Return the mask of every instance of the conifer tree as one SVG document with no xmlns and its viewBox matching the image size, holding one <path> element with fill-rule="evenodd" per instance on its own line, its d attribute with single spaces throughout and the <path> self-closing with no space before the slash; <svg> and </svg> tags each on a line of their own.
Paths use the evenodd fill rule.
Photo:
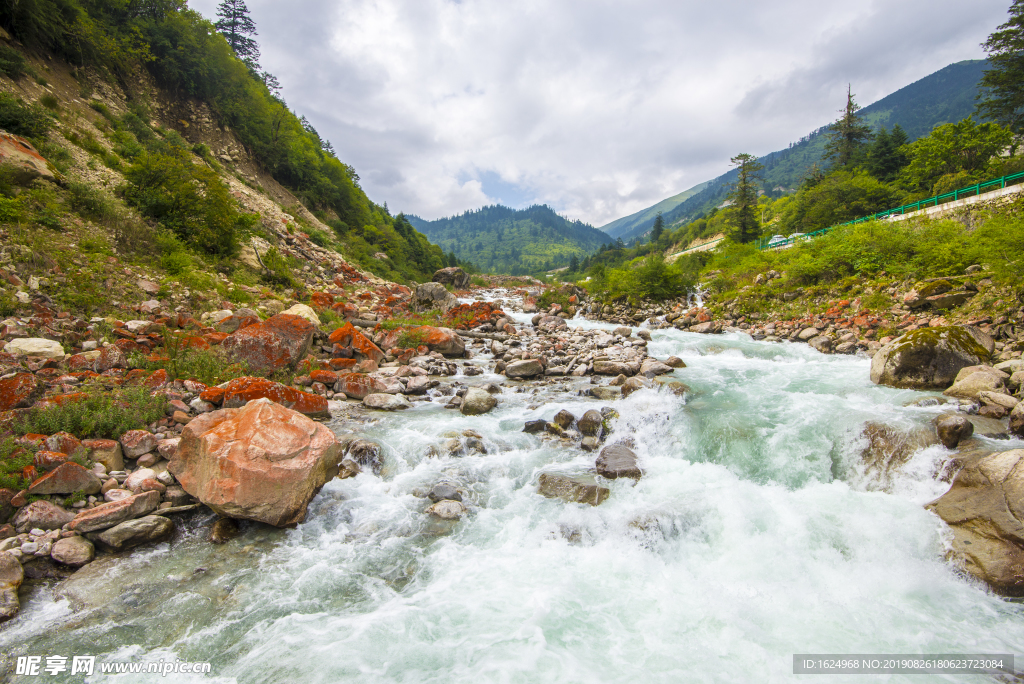
<svg viewBox="0 0 1024 684">
<path fill-rule="evenodd" d="M 755 181 L 760 178 L 763 167 L 753 155 L 745 153 L 737 155 L 730 160 L 732 164 L 738 167 L 738 178 L 729 197 L 735 207 L 735 224 L 737 241 L 744 243 L 751 241 L 759 233 L 759 227 L 756 209 L 758 197 L 757 187 Z"/>
<path fill-rule="evenodd" d="M 659 211 L 656 215 L 651 233 L 651 242 L 658 242 L 664 231 L 664 221 L 662 213 Z"/>
<path fill-rule="evenodd" d="M 983 47 L 989 55 L 988 59 L 991 68 L 984 72 L 980 85 L 978 112 L 980 116 L 1005 126 L 1018 135 L 1024 132 L 1024 0 L 1013 0 L 1009 11 L 1010 19 L 989 36 Z"/>
<path fill-rule="evenodd" d="M 849 86 L 846 107 L 841 111 L 841 117 L 829 127 L 828 138 L 825 148 L 825 158 L 834 162 L 835 167 L 841 168 L 848 166 L 855 161 L 858 153 L 866 142 L 871 139 L 871 130 L 857 113 L 860 107 L 855 101 Z"/>
<path fill-rule="evenodd" d="M 218 20 L 215 24 L 215 28 L 225 37 L 235 53 L 255 73 L 259 72 L 258 60 L 260 53 L 258 43 L 251 37 L 257 35 L 255 24 L 249 15 L 249 10 L 243 0 L 224 0 L 218 5 L 217 12 Z"/>
</svg>

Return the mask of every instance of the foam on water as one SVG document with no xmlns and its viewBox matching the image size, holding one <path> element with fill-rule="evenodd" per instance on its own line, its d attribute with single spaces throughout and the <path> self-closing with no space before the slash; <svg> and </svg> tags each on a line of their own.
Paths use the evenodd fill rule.
<svg viewBox="0 0 1024 684">
<path fill-rule="evenodd" d="M 287 532 L 252 526 L 225 546 L 213 547 L 196 530 L 177 543 L 135 553 L 111 579 L 117 588 L 99 606 L 77 613 L 42 590 L 30 593 L 24 613 L 0 631 L 0 648 L 15 654 L 94 653 L 107 660 L 176 658 L 213 662 L 214 681 L 261 682 L 717 682 L 790 681 L 793 652 L 858 653 L 1023 652 L 1024 626 L 1021 605 L 995 597 L 944 561 L 947 531 L 921 504 L 945 491 L 933 474 L 950 453 L 937 446 L 915 454 L 882 492 L 858 469 L 861 428 L 869 419 L 908 426 L 926 423 L 937 410 L 902 406 L 922 394 L 877 387 L 868 382 L 868 359 L 820 355 L 804 345 L 757 343 L 740 334 L 713 337 L 655 330 L 650 350 L 661 359 L 673 353 L 688 363 L 674 375 L 693 389 L 684 397 L 646 389 L 616 403 L 613 438 L 631 437 L 645 471 L 641 481 L 610 481 L 611 497 L 599 507 L 562 503 L 536 494 L 536 476 L 545 471 L 584 473 L 594 456 L 522 433 L 522 422 L 567 409 L 578 415 L 602 404 L 574 393 L 585 381 L 532 393 L 506 390 L 496 411 L 472 419 L 428 402 L 365 427 L 364 433 L 385 445 L 387 474 L 330 482 L 313 502 L 307 522 Z M 424 500 L 412 493 L 444 479 L 464 489 L 471 513 L 455 525 L 424 517 Z M 469 427 L 481 435 L 488 455 L 430 458 L 428 448 Z M 972 681 L 966 677 L 917 676 L 887 681 Z"/>
</svg>

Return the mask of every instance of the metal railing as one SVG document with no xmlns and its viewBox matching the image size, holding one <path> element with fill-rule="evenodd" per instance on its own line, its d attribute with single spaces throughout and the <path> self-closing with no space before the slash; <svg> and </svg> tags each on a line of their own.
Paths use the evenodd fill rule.
<svg viewBox="0 0 1024 684">
<path fill-rule="evenodd" d="M 875 220 L 885 219 L 937 206 L 944 203 L 978 195 L 1024 182 L 1024 172 L 1007 175 L 997 179 L 979 183 L 915 202 L 825 228 L 811 233 L 794 235 L 782 240 L 772 243 L 770 238 L 766 237 L 758 238 L 758 250 L 784 248 L 803 240 L 810 239 L 839 227 Z"/>
</svg>

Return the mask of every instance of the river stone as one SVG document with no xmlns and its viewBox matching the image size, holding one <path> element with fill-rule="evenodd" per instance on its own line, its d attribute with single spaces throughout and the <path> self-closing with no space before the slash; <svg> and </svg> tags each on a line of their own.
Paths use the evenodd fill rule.
<svg viewBox="0 0 1024 684">
<path fill-rule="evenodd" d="M 64 349 L 58 341 L 41 338 L 22 338 L 12 340 L 4 346 L 3 351 L 15 357 L 23 357 L 27 356 L 38 357 L 60 361 L 65 357 Z"/>
<path fill-rule="evenodd" d="M 18 534 L 25 533 L 34 528 L 46 530 L 60 529 L 76 518 L 75 514 L 46 500 L 37 500 L 19 509 L 12 522 Z"/>
<path fill-rule="evenodd" d="M 149 513 L 157 508 L 161 500 L 160 492 L 150 491 L 134 495 L 120 500 L 109 502 L 81 512 L 68 524 L 69 529 L 80 533 L 84 533 L 106 529 L 121 523 Z"/>
<path fill-rule="evenodd" d="M 961 368 L 980 364 L 989 358 L 991 352 L 983 342 L 979 342 L 980 332 L 964 326 L 924 328 L 910 332 L 890 342 L 877 351 L 872 360 L 870 378 L 872 382 L 893 387 L 927 390 L 949 388 Z"/>
<path fill-rule="evenodd" d="M 585 436 L 596 437 L 600 436 L 603 425 L 603 419 L 599 411 L 591 409 L 584 413 L 577 423 L 578 430 Z"/>
<path fill-rule="evenodd" d="M 665 363 L 663 363 L 653 358 L 647 358 L 642 363 L 640 369 L 640 373 L 644 375 L 661 375 L 669 373 L 673 371 L 673 367 Z"/>
<path fill-rule="evenodd" d="M 432 502 L 438 502 L 444 500 L 462 501 L 462 496 L 458 489 L 451 485 L 446 483 L 435 484 L 429 492 L 428 496 Z"/>
<path fill-rule="evenodd" d="M 74 462 L 65 462 L 50 472 L 35 480 L 28 489 L 29 495 L 69 494 L 80 491 L 88 495 L 99 493 L 103 483 L 95 473 Z"/>
<path fill-rule="evenodd" d="M 114 551 L 118 551 L 165 538 L 171 534 L 174 528 L 174 523 L 171 519 L 157 515 L 148 515 L 137 519 L 126 521 L 104 531 L 96 536 L 97 540 Z"/>
<path fill-rule="evenodd" d="M 664 363 L 672 368 L 685 368 L 686 366 L 685 362 L 681 359 L 675 356 L 670 356 Z"/>
<path fill-rule="evenodd" d="M 238 536 L 240 529 L 236 520 L 222 517 L 215 522 L 211 528 L 209 540 L 215 544 L 222 544 Z"/>
<path fill-rule="evenodd" d="M 51 548 L 50 556 L 55 562 L 74 567 L 79 567 L 92 561 L 95 556 L 94 545 L 86 538 L 79 536 L 74 536 L 57 540 Z"/>
<path fill-rule="evenodd" d="M 637 456 L 632 450 L 621 444 L 615 444 L 604 447 L 594 464 L 599 475 L 611 479 L 625 477 L 639 479 L 642 475 L 637 462 Z"/>
<path fill-rule="evenodd" d="M 585 503 L 595 506 L 603 502 L 610 495 L 610 490 L 593 483 L 589 483 L 576 478 L 548 473 L 541 473 L 538 482 L 538 492 L 548 498 L 558 498 L 570 503 Z"/>
<path fill-rule="evenodd" d="M 20 603 L 18 595 L 18 590 L 24 579 L 24 571 L 21 563 L 11 553 L 3 552 L 0 556 L 0 624 L 14 617 L 20 611 Z"/>
<path fill-rule="evenodd" d="M 467 511 L 465 505 L 459 501 L 445 499 L 432 504 L 425 512 L 443 520 L 457 520 L 463 516 Z"/>
<path fill-rule="evenodd" d="M 183 429 L 178 450 L 168 467 L 183 489 L 222 516 L 254 520 L 281 527 L 304 521 L 308 504 L 324 485 L 338 474 L 342 454 L 341 447 L 329 429 L 305 416 L 266 399 L 258 399 L 239 409 L 222 409 L 196 417 Z"/>
<path fill-rule="evenodd" d="M 1020 402 L 1011 412 L 1009 418 L 1009 428 L 1012 433 L 1020 437 L 1024 437 L 1024 402 Z"/>
<path fill-rule="evenodd" d="M 1004 379 L 993 373 L 986 371 L 977 371 L 957 381 L 942 393 L 947 396 L 965 399 L 976 399 L 981 392 L 988 392 L 1002 390 L 1004 386 Z"/>
<path fill-rule="evenodd" d="M 651 382 L 647 378 L 640 376 L 635 376 L 630 378 L 629 378 L 622 384 L 621 389 L 622 396 L 626 397 L 639 390 L 651 387 Z"/>
<path fill-rule="evenodd" d="M 563 429 L 568 429 L 576 421 L 576 417 L 570 412 L 566 410 L 560 410 L 553 418 L 552 422 Z"/>
<path fill-rule="evenodd" d="M 493 409 L 497 404 L 497 399 L 485 390 L 478 388 L 469 388 L 464 396 L 460 411 L 464 415 L 478 415 L 486 413 Z"/>
<path fill-rule="evenodd" d="M 798 335 L 798 339 L 805 342 L 810 340 L 818 336 L 819 332 L 815 327 L 809 327 L 802 330 Z"/>
<path fill-rule="evenodd" d="M 997 593 L 1012 596 L 1024 596 L 1024 488 L 1024 450 L 1014 450 L 991 455 L 965 467 L 957 474 L 948 493 L 926 506 L 949 525 L 953 532 L 952 554 L 963 561 L 965 570 L 987 583 Z"/>
<path fill-rule="evenodd" d="M 537 434 L 545 431 L 547 425 L 547 421 L 541 420 L 532 420 L 526 422 L 524 427 L 523 432 L 530 434 Z"/>
<path fill-rule="evenodd" d="M 412 408 L 412 404 L 403 396 L 399 394 L 395 395 L 389 394 L 377 393 L 368 395 L 362 399 L 362 404 L 368 408 L 387 411 L 391 411 L 402 410 Z"/>
<path fill-rule="evenodd" d="M 606 360 L 594 361 L 593 368 L 593 372 L 598 375 L 616 376 L 621 375 L 631 376 L 635 374 L 638 369 L 629 364 L 622 362 Z"/>
<path fill-rule="evenodd" d="M 938 438 L 934 429 L 922 426 L 914 427 L 909 429 L 877 422 L 867 422 L 862 435 L 868 442 L 861 455 L 865 463 L 867 472 L 877 474 L 883 484 L 888 484 L 893 472 L 908 461 L 911 456 L 918 451 L 938 443 Z"/>
<path fill-rule="evenodd" d="M 963 441 L 971 437 L 974 432 L 974 426 L 966 416 L 958 414 L 946 414 L 937 417 L 934 421 L 938 438 L 947 449 L 954 449 Z"/>
<path fill-rule="evenodd" d="M 808 340 L 808 345 L 814 349 L 822 353 L 828 353 L 832 347 L 832 339 L 824 335 L 819 335 Z"/>
<path fill-rule="evenodd" d="M 609 401 L 621 398 L 622 394 L 621 389 L 617 387 L 610 387 L 598 386 L 590 389 L 591 396 L 603 401 Z"/>
<path fill-rule="evenodd" d="M 543 374 L 544 368 L 538 359 L 527 359 L 525 360 L 515 361 L 511 362 L 506 366 L 505 373 L 508 378 L 528 378 L 537 376 Z"/>
</svg>

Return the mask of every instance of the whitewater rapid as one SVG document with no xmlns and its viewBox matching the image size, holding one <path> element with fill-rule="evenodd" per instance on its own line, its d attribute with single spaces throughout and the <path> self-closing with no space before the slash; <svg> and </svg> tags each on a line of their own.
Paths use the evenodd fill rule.
<svg viewBox="0 0 1024 684">
<path fill-rule="evenodd" d="M 311 505 L 306 522 L 289 531 L 250 526 L 224 547 L 207 543 L 203 516 L 173 542 L 137 551 L 97 575 L 87 608 L 77 611 L 45 586 L 23 591 L 21 616 L 0 630 L 0 649 L 11 655 L 84 654 L 109 659 L 211 661 L 212 675 L 161 678 L 161 682 L 791 682 L 793 653 L 1023 653 L 1022 605 L 995 596 L 944 560 L 947 536 L 941 521 L 921 507 L 949 487 L 934 476 L 950 453 L 939 446 L 924 450 L 884 483 L 865 472 L 860 457 L 864 422 L 924 425 L 941 409 L 906 406 L 924 393 L 877 387 L 868 382 L 868 358 L 821 355 L 805 345 L 759 343 L 742 334 L 707 336 L 656 329 L 649 349 L 658 359 L 676 354 L 688 364 L 673 375 L 693 390 L 684 397 L 645 389 L 614 403 L 613 439 L 630 437 L 645 473 L 639 482 L 611 480 L 609 500 L 597 507 L 546 499 L 535 492 L 540 472 L 585 473 L 595 456 L 521 432 L 525 421 L 567 410 L 577 415 L 606 404 L 579 394 L 590 378 L 565 380 L 520 392 L 507 385 L 496 411 L 470 418 L 432 402 L 358 426 L 361 435 L 385 445 L 386 472 L 329 483 Z M 457 524 L 441 523 L 422 514 L 428 501 L 416 495 L 442 480 L 459 486 L 472 510 Z M 487 455 L 430 458 L 428 449 L 469 428 L 480 435 Z M 892 675 L 887 682 L 995 681 L 980 675 Z M 879 681 L 878 677 L 843 675 L 829 681 Z M 155 681 L 152 675 L 124 675 L 118 682 Z M 491 374 L 461 380 L 477 384 L 496 380 Z M 1023 446 L 1014 440 L 997 444 L 1000 450 Z"/>
</svg>

